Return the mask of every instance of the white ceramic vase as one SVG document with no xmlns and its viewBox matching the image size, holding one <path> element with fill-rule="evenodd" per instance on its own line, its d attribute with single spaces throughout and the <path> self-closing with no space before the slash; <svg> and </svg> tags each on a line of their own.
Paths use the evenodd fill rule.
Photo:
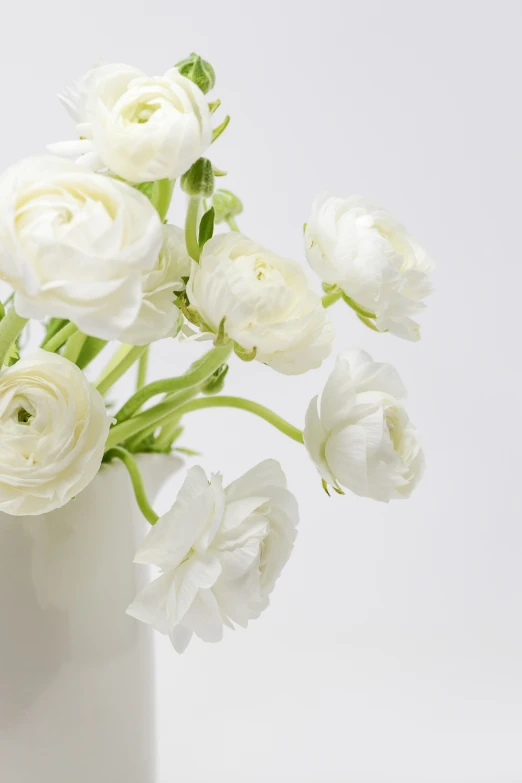
<svg viewBox="0 0 522 783">
<path fill-rule="evenodd" d="M 0 780 L 9 783 L 154 783 L 155 765 L 154 675 L 152 641 L 149 628 L 124 614 L 127 607 L 148 576 L 146 568 L 132 564 L 137 542 L 143 538 L 147 525 L 137 507 L 126 470 L 120 462 L 103 467 L 95 480 L 66 507 L 40 517 L 12 517 L 0 513 Z M 180 466 L 180 460 L 160 455 L 142 455 L 140 464 L 151 502 L 169 475 Z"/>
</svg>

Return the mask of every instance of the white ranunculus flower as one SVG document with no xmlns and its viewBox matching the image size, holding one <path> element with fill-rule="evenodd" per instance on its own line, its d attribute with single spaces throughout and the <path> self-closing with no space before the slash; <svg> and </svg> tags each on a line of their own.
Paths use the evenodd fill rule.
<svg viewBox="0 0 522 783">
<path fill-rule="evenodd" d="M 376 318 L 373 322 L 379 331 L 388 331 L 405 339 L 416 340 L 420 337 L 419 325 L 412 319 L 425 308 L 423 300 L 431 291 L 430 275 L 434 266 L 424 249 L 417 244 L 403 227 L 385 210 L 376 206 L 361 196 L 353 196 L 345 200 L 324 193 L 316 198 L 310 219 L 305 228 L 305 245 L 308 262 L 324 283 L 337 286 L 360 308 Z"/>
<path fill-rule="evenodd" d="M 140 310 L 134 323 L 124 331 L 120 339 L 125 343 L 135 345 L 145 345 L 163 338 L 176 335 L 179 329 L 180 310 L 175 303 L 176 296 L 174 292 L 183 292 L 191 267 L 191 260 L 186 249 L 184 231 L 174 225 L 164 225 L 164 240 L 156 266 L 149 272 L 143 273 L 143 296 Z"/>
<path fill-rule="evenodd" d="M 97 169 L 106 168 L 127 180 L 135 183 L 177 178 L 187 171 L 194 162 L 203 155 L 211 143 L 212 133 L 209 107 L 204 95 L 197 85 L 173 68 L 160 77 L 148 77 L 142 71 L 123 64 L 102 64 L 94 67 L 77 83 L 68 88 L 60 97 L 76 123 L 79 140 L 51 145 L 49 149 L 59 155 L 71 156 L 85 155 L 85 164 Z"/>
<path fill-rule="evenodd" d="M 225 317 L 225 333 L 247 353 L 255 351 L 256 359 L 285 374 L 299 374 L 318 367 L 330 352 L 333 339 L 333 328 L 319 298 L 311 289 L 303 268 L 295 262 L 281 257 L 264 248 L 236 231 L 215 236 L 205 244 L 198 264 L 194 262 L 187 288 L 190 307 L 194 309 L 213 332 L 218 332 L 221 321 Z"/>
<path fill-rule="evenodd" d="M 11 367 L 0 372 L 0 511 L 16 516 L 43 514 L 64 505 L 89 484 L 99 470 L 110 425 L 102 397 L 88 382 L 82 371 L 65 358 L 42 350 L 38 350 Z"/>
<path fill-rule="evenodd" d="M 374 362 L 370 356 L 359 349 L 339 356 L 334 370 L 327 380 L 318 408 L 318 396 L 312 400 L 308 409 L 303 433 L 305 445 L 324 482 L 339 490 L 341 485 L 358 495 L 384 501 L 408 497 L 422 476 L 424 465 L 424 458 L 416 430 L 411 423 L 403 404 L 407 394 L 394 366 Z"/>
<path fill-rule="evenodd" d="M 261 463 L 224 489 L 220 474 L 212 475 L 210 482 L 200 466 L 190 468 L 175 504 L 151 529 L 137 553 L 135 562 L 158 566 L 161 571 L 160 576 L 142 591 L 128 609 L 130 615 L 153 626 L 162 633 L 169 635 L 174 648 L 183 653 L 193 633 L 205 641 L 216 642 L 222 640 L 224 624 L 234 629 L 234 623 L 246 627 L 249 620 L 257 618 L 268 605 L 271 592 L 292 550 L 298 521 L 297 505 L 294 497 L 286 488 L 286 480 L 279 464 L 272 459 Z"/>
<path fill-rule="evenodd" d="M 40 319 L 49 316 L 71 319 L 84 333 L 104 339 L 119 339 L 123 331 L 136 320 L 142 301 L 142 275 L 155 267 L 162 242 L 162 224 L 155 209 L 143 194 L 126 184 L 90 171 L 83 166 L 48 156 L 28 159 L 10 168 L 0 180 L 0 277 L 9 282 L 16 292 L 15 307 L 21 317 Z"/>
</svg>

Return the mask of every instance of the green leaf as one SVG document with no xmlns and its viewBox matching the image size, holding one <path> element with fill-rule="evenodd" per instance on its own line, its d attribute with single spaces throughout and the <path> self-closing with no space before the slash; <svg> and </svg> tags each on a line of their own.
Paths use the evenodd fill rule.
<svg viewBox="0 0 522 783">
<path fill-rule="evenodd" d="M 203 247 L 208 240 L 212 238 L 214 230 L 214 225 L 215 211 L 212 206 L 203 216 L 200 223 L 198 241 L 199 247 Z"/>
</svg>

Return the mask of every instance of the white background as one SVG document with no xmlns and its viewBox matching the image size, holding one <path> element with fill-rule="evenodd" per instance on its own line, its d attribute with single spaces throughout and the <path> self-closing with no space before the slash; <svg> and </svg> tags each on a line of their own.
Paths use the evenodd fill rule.
<svg viewBox="0 0 522 783">
<path fill-rule="evenodd" d="M 521 171 L 520 72 L 521 5 L 517 2 L 434 2 L 323 0 L 317 3 L 274 1 L 89 0 L 79 4 L 64 0 L 7 4 L 2 15 L 0 168 L 72 133 L 72 125 L 53 96 L 65 82 L 80 75 L 98 56 L 129 62 L 157 74 L 194 49 L 213 62 L 218 78 L 217 94 L 232 117 L 231 127 L 211 152 L 215 164 L 231 172 L 225 183 L 245 200 L 241 229 L 278 252 L 304 261 L 301 228 L 315 193 L 325 187 L 343 196 L 359 192 L 390 208 L 437 260 L 436 292 L 422 321 L 424 339 L 416 345 L 367 331 L 342 304 L 333 309 L 338 351 L 356 344 L 397 366 L 410 392 L 410 413 L 424 436 L 428 474 L 410 502 L 381 505 L 350 496 L 327 498 L 303 449 L 263 423 L 239 411 L 204 411 L 189 416 L 182 443 L 204 452 L 201 464 L 232 479 L 264 457 L 278 457 L 301 504 L 301 527 L 295 552 L 275 591 L 270 610 L 246 631 L 228 632 L 222 645 L 205 646 L 196 640 L 180 658 L 164 639 L 158 640 L 160 783 L 290 783 L 514 783 L 522 780 L 521 481 L 520 264 Z M 320 389 L 334 358 L 319 371 L 290 380 L 260 365 L 235 362 L 229 376 L 229 392 L 253 397 L 301 426 L 308 399 Z M 152 369 L 156 377 L 186 367 L 198 349 L 169 342 L 161 346 Z M 172 501 L 178 480 L 162 501 Z"/>
</svg>

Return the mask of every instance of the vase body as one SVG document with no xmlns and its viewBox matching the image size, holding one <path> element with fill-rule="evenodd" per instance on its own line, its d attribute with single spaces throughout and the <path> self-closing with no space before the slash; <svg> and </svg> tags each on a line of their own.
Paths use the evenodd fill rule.
<svg viewBox="0 0 522 783">
<path fill-rule="evenodd" d="M 123 465 L 118 462 L 103 467 L 92 483 L 64 508 L 39 517 L 14 517 L 0 514 L 0 781 L 13 783 L 155 783 L 154 676 L 151 629 L 124 614 L 127 607 L 149 576 L 145 567 L 132 565 L 137 543 L 144 537 L 147 525 L 136 504 L 130 481 Z M 161 455 L 142 455 L 140 465 L 151 502 L 169 475 L 181 465 L 178 460 Z"/>
</svg>

